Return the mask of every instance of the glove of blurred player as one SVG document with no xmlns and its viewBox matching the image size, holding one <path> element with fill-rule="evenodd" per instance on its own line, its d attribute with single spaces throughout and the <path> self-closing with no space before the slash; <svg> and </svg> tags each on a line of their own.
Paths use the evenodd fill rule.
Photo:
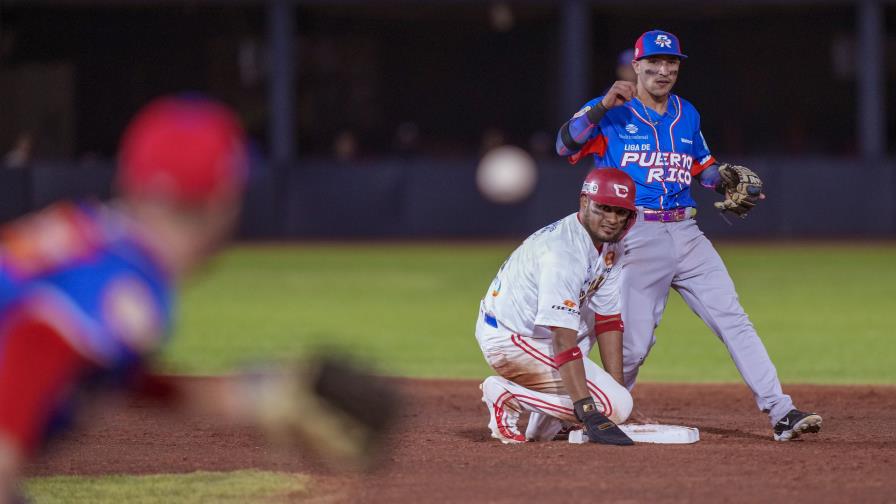
<svg viewBox="0 0 896 504">
<path fill-rule="evenodd" d="M 603 444 L 618 445 L 633 445 L 634 443 L 617 425 L 608 418 L 599 412 L 593 398 L 589 397 L 575 402 L 574 407 L 576 416 L 584 425 L 585 432 L 588 437 L 590 442 Z"/>
<path fill-rule="evenodd" d="M 383 379 L 362 370 L 344 359 L 330 356 L 311 360 L 284 370 L 252 374 L 250 378 L 256 421 L 276 444 L 293 445 L 311 449 L 335 468 L 370 469 L 374 467 L 378 455 L 382 450 L 386 433 L 396 415 L 398 395 L 393 385 Z"/>
<path fill-rule="evenodd" d="M 743 218 L 755 205 L 757 201 L 763 198 L 762 191 L 763 184 L 760 178 L 751 170 L 743 166 L 729 164 L 725 163 L 720 165 L 718 169 L 721 180 L 715 189 L 726 197 L 724 201 L 714 203 L 715 207 L 722 211 L 729 211 Z"/>
</svg>

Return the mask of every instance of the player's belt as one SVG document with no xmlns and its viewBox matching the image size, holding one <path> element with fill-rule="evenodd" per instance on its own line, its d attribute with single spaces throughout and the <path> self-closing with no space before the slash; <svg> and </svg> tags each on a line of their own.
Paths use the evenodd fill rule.
<svg viewBox="0 0 896 504">
<path fill-rule="evenodd" d="M 498 328 L 498 323 L 496 317 L 488 313 L 484 313 L 484 320 L 486 324 L 495 328 Z"/>
<path fill-rule="evenodd" d="M 644 221 L 659 222 L 669 223 L 670 222 L 678 222 L 690 219 L 696 215 L 696 209 L 689 207 L 682 207 L 670 210 L 657 210 L 643 209 L 643 217 Z"/>
</svg>

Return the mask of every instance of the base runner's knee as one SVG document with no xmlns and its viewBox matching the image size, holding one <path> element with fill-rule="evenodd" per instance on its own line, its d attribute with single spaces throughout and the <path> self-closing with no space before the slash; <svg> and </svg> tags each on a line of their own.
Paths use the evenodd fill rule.
<svg viewBox="0 0 896 504">
<path fill-rule="evenodd" d="M 611 413 L 608 417 L 614 422 L 618 424 L 625 422 L 631 414 L 633 407 L 633 399 L 630 393 L 625 387 L 618 385 L 612 389 L 610 398 L 612 405 L 612 409 Z"/>
</svg>

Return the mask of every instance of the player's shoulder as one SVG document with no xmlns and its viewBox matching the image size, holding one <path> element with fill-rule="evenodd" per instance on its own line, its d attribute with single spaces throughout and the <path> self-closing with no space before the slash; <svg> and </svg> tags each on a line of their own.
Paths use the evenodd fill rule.
<svg viewBox="0 0 896 504">
<path fill-rule="evenodd" d="M 559 264 L 577 264 L 586 260 L 586 256 L 583 252 L 583 246 L 582 231 L 577 219 L 577 214 L 574 213 L 556 222 L 553 231 L 545 234 L 539 245 L 539 255 L 543 261 Z"/>
<path fill-rule="evenodd" d="M 25 279 L 38 276 L 69 267 L 92 256 L 101 245 L 101 241 L 95 219 L 87 205 L 81 205 L 70 202 L 60 202 L 39 211 L 19 218 L 4 226 L 0 232 L 0 250 L 2 254 L 4 266 L 12 275 Z"/>
</svg>

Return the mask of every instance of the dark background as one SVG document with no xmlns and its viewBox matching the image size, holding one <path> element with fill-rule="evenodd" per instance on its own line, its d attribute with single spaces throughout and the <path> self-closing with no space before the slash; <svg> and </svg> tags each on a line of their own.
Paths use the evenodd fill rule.
<svg viewBox="0 0 896 504">
<path fill-rule="evenodd" d="M 106 195 L 120 130 L 138 107 L 159 94 L 195 89 L 223 100 L 238 109 L 252 138 L 256 163 L 243 234 L 247 237 L 503 236 L 522 234 L 571 210 L 583 166 L 571 168 L 553 154 L 555 131 L 572 112 L 563 103 L 561 2 L 353 2 L 292 4 L 295 35 L 294 157 L 285 163 L 272 161 L 269 138 L 272 103 L 269 98 L 268 2 L 225 2 L 5 1 L 0 4 L 0 149 L 5 156 L 25 133 L 33 140 L 25 170 L 4 169 L 0 218 L 9 218 L 57 197 L 90 194 Z M 849 2 L 743 2 L 680 5 L 589 3 L 590 53 L 582 56 L 592 98 L 613 82 L 617 55 L 646 30 L 659 27 L 677 33 L 688 56 L 675 91 L 695 104 L 702 115 L 703 133 L 718 159 L 749 163 L 765 178 L 770 199 L 748 220 L 729 227 L 703 204 L 702 227 L 712 234 L 758 236 L 894 236 L 892 156 L 896 141 L 894 73 L 896 69 L 896 8 L 886 5 L 884 50 L 886 153 L 881 159 L 859 156 L 857 79 L 863 56 L 857 52 L 857 5 Z M 476 163 L 487 147 L 506 143 L 523 147 L 537 159 L 541 175 L 537 193 L 523 204 L 502 207 L 482 200 L 473 182 Z M 707 204 L 715 196 L 695 187 Z"/>
</svg>

